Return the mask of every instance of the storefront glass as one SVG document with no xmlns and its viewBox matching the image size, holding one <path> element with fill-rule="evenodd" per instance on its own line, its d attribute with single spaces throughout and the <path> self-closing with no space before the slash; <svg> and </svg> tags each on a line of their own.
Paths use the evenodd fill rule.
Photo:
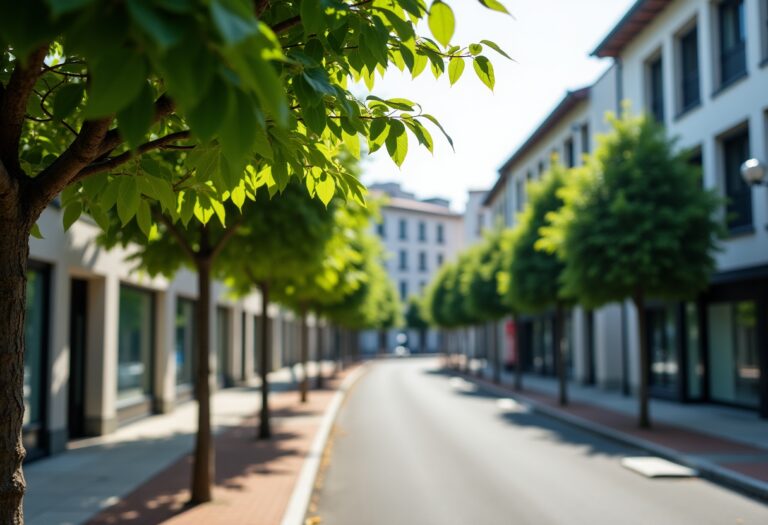
<svg viewBox="0 0 768 525">
<path fill-rule="evenodd" d="M 685 303 L 685 310 L 686 341 L 687 363 L 687 394 L 688 398 L 694 400 L 701 399 L 704 368 L 701 353 L 701 338 L 698 314 L 698 309 L 696 303 Z"/>
<path fill-rule="evenodd" d="M 542 374 L 554 374 L 554 352 L 553 345 L 552 320 L 547 317 L 542 317 L 534 320 L 532 332 L 533 340 L 532 348 L 533 352 L 533 364 L 535 372 Z"/>
<path fill-rule="evenodd" d="M 153 293 L 126 286 L 121 286 L 120 293 L 118 347 L 118 399 L 128 399 L 151 395 L 152 391 L 152 384 L 151 377 L 154 333 L 153 312 Z"/>
<path fill-rule="evenodd" d="M 671 304 L 649 309 L 647 313 L 648 329 L 648 344 L 650 355 L 650 382 L 652 386 L 672 392 L 676 390 L 678 383 L 678 365 L 679 361 L 678 352 L 677 321 L 676 306 Z"/>
<path fill-rule="evenodd" d="M 759 389 L 760 371 L 758 361 L 756 303 L 752 301 L 710 304 L 708 308 L 709 362 L 709 376 L 710 396 L 714 400 L 757 408 L 759 404 Z"/>
<path fill-rule="evenodd" d="M 176 385 L 188 385 L 193 383 L 193 362 L 195 333 L 194 326 L 194 303 L 189 300 L 179 298 L 177 302 L 175 326 L 175 330 L 176 336 L 175 341 Z"/>
<path fill-rule="evenodd" d="M 42 418 L 43 383 L 42 378 L 45 347 L 45 339 L 47 335 L 47 272 L 40 269 L 29 269 L 27 276 L 26 305 L 24 369 L 24 410 L 23 425 L 41 424 Z"/>
<path fill-rule="evenodd" d="M 216 342 L 217 346 L 216 351 L 217 360 L 216 365 L 218 382 L 220 386 L 224 386 L 226 382 L 228 366 L 228 362 L 227 357 L 229 349 L 229 311 L 223 307 L 218 307 L 216 313 Z"/>
</svg>

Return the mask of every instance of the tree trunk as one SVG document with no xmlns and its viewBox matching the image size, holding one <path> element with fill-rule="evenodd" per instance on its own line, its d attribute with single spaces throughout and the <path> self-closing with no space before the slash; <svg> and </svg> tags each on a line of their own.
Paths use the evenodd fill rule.
<svg viewBox="0 0 768 525">
<path fill-rule="evenodd" d="M 515 350 L 515 391 L 523 391 L 523 347 L 521 343 L 521 326 L 519 326 L 518 320 L 514 318 L 515 328 L 514 340 Z"/>
<path fill-rule="evenodd" d="M 0 307 L 0 524 L 23 524 L 23 497 L 26 485 L 22 469 L 22 463 L 26 453 L 22 441 L 22 430 L 24 410 L 23 386 L 24 382 L 24 362 L 27 270 L 29 233 L 32 222 L 22 218 L 22 212 L 13 209 L 5 202 L 1 203 L 4 208 L 0 210 Z"/>
<path fill-rule="evenodd" d="M 559 300 L 556 304 L 555 337 L 557 364 L 557 370 L 559 389 L 559 403 L 562 407 L 568 404 L 567 387 L 567 350 L 566 337 L 564 327 L 564 309 L 562 304 Z"/>
<path fill-rule="evenodd" d="M 639 428 L 650 428 L 651 426 L 649 411 L 648 386 L 649 382 L 649 358 L 646 328 L 647 324 L 646 313 L 644 305 L 644 299 L 642 291 L 638 291 L 633 299 L 638 318 L 639 352 L 639 386 L 638 399 L 639 405 L 638 422 Z"/>
<path fill-rule="evenodd" d="M 315 378 L 315 387 L 318 391 L 324 388 L 323 362 L 324 353 L 323 350 L 323 330 L 318 321 L 316 323 L 316 350 L 317 372 Z"/>
<path fill-rule="evenodd" d="M 271 344 L 271 328 L 268 310 L 269 302 L 269 283 L 263 280 L 259 285 L 262 298 L 262 307 L 261 320 L 262 328 L 261 335 L 259 372 L 261 380 L 261 406 L 258 439 L 271 439 L 271 434 L 269 400 L 269 382 L 268 377 L 270 362 Z"/>
<path fill-rule="evenodd" d="M 308 373 L 309 347 L 309 338 L 307 320 L 307 310 L 306 306 L 302 306 L 301 309 L 300 327 L 301 333 L 300 352 L 300 356 L 302 368 L 302 379 L 300 383 L 300 403 L 306 403 L 308 399 L 309 377 Z"/>
<path fill-rule="evenodd" d="M 198 405 L 198 419 L 191 484 L 191 502 L 197 504 L 207 502 L 212 499 L 212 484 L 215 466 L 214 459 L 214 447 L 211 430 L 210 389 L 210 347 L 210 317 L 209 313 L 211 300 L 210 287 L 212 262 L 210 257 L 202 256 L 195 261 L 198 277 L 198 298 L 196 311 L 197 339 L 197 370 L 195 388 Z M 205 227 L 201 227 L 201 251 L 207 251 L 207 233 Z"/>
</svg>

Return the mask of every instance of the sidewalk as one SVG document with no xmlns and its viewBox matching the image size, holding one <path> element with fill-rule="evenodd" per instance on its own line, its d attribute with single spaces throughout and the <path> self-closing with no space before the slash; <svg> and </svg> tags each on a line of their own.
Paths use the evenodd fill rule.
<svg viewBox="0 0 768 525">
<path fill-rule="evenodd" d="M 341 373 L 322 390 L 310 390 L 309 403 L 300 405 L 297 391 L 291 388 L 295 375 L 285 369 L 272 374 L 275 390 L 271 397 L 274 439 L 263 443 L 255 440 L 259 394 L 255 388 L 234 388 L 218 392 L 212 397 L 216 451 L 216 485 L 213 503 L 192 508 L 186 508 L 191 470 L 189 453 L 193 447 L 196 412 L 196 403 L 186 403 L 169 414 L 153 416 L 125 426 L 109 436 L 73 442 L 66 453 L 32 463 L 25 468 L 29 491 L 25 499 L 26 524 L 35 525 L 75 524 L 86 522 L 96 524 L 129 523 L 245 523 L 279 525 L 310 445 L 324 414 L 340 383 L 351 369 Z"/>
<path fill-rule="evenodd" d="M 560 407 L 557 400 L 558 387 L 556 378 L 524 375 L 522 393 L 513 391 L 514 375 L 504 371 L 500 388 L 483 379 L 478 380 L 486 387 L 529 404 L 535 410 L 696 469 L 702 476 L 732 487 L 762 499 L 768 499 L 768 423 L 749 411 L 714 405 L 691 405 L 652 399 L 650 409 L 653 429 L 640 429 L 636 424 L 637 402 L 636 397 L 626 397 L 617 392 L 568 383 L 570 405 Z M 485 369 L 484 378 L 492 378 L 490 369 Z"/>
</svg>

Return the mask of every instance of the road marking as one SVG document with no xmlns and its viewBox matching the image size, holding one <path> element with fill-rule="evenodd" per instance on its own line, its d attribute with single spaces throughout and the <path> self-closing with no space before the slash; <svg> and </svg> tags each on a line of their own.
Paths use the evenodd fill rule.
<svg viewBox="0 0 768 525">
<path fill-rule="evenodd" d="M 658 457 L 626 457 L 621 460 L 622 466 L 634 472 L 649 478 L 668 477 L 682 478 L 695 477 L 699 474 L 693 468 L 686 467 Z"/>
</svg>

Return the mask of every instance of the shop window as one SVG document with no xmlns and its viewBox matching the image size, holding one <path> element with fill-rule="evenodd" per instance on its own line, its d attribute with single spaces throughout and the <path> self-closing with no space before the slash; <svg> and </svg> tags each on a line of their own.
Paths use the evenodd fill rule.
<svg viewBox="0 0 768 525">
<path fill-rule="evenodd" d="M 671 392 L 675 392 L 678 386 L 678 363 L 679 363 L 676 307 L 670 304 L 648 309 L 647 314 L 647 340 L 650 357 L 649 363 L 651 368 L 649 377 L 650 383 L 653 387 Z"/>
<path fill-rule="evenodd" d="M 27 273 L 25 336 L 24 371 L 23 393 L 24 397 L 24 411 L 23 422 L 24 426 L 39 425 L 43 424 L 43 401 L 46 388 L 44 379 L 45 369 L 45 357 L 47 345 L 48 329 L 48 272 L 46 268 L 31 265 Z"/>
<path fill-rule="evenodd" d="M 193 383 L 193 361 L 195 337 L 194 330 L 194 311 L 195 307 L 194 302 L 186 299 L 178 299 L 177 302 L 175 328 L 176 338 L 175 344 L 176 380 L 176 385 L 187 385 Z"/>
<path fill-rule="evenodd" d="M 151 292 L 137 289 L 123 284 L 120 289 L 118 343 L 118 398 L 122 400 L 129 399 L 138 399 L 152 394 L 152 363 L 154 352 L 154 298 Z"/>
<path fill-rule="evenodd" d="M 687 395 L 689 399 L 701 399 L 702 395 L 702 386 L 704 374 L 704 365 L 701 353 L 701 342 L 700 325 L 698 317 L 698 309 L 696 303 L 686 303 L 685 309 L 686 343 L 687 361 L 687 386 L 688 390 Z"/>
<path fill-rule="evenodd" d="M 760 371 L 758 358 L 756 302 L 752 301 L 710 304 L 708 308 L 709 364 L 709 379 L 710 395 L 713 400 L 757 408 L 759 404 L 759 391 Z"/>
</svg>

